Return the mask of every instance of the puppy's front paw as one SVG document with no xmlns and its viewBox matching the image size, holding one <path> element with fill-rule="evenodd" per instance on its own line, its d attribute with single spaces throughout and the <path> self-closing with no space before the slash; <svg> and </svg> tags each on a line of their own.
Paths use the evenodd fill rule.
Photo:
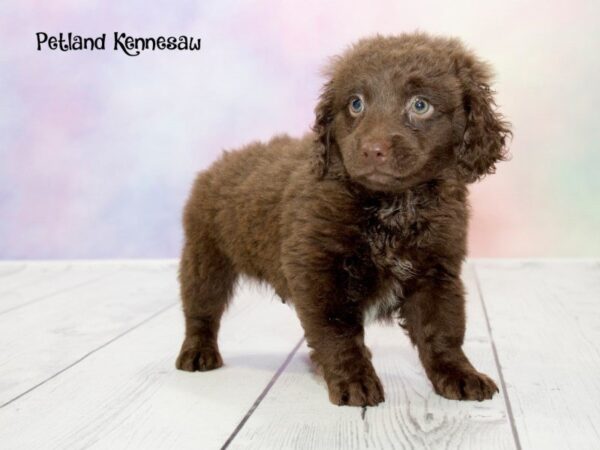
<svg viewBox="0 0 600 450">
<path fill-rule="evenodd" d="M 206 371 L 215 369 L 221 367 L 223 363 L 221 356 L 218 350 L 212 346 L 199 347 L 197 346 L 186 346 L 184 343 L 176 362 L 177 369 L 187 371 Z"/>
<path fill-rule="evenodd" d="M 376 373 L 371 371 L 354 378 L 344 379 L 337 379 L 328 381 L 329 398 L 332 403 L 336 405 L 361 406 L 375 406 L 384 401 L 384 393 L 382 385 Z"/>
<path fill-rule="evenodd" d="M 447 371 L 435 373 L 431 378 L 432 383 L 437 394 L 449 399 L 458 400 L 475 400 L 482 401 L 486 399 L 491 399 L 495 393 L 500 392 L 494 381 L 486 375 L 473 369 L 452 369 Z"/>
</svg>

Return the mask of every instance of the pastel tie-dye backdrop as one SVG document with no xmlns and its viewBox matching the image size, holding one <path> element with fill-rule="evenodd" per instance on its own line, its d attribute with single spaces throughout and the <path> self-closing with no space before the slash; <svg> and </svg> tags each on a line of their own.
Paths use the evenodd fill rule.
<svg viewBox="0 0 600 450">
<path fill-rule="evenodd" d="M 498 100 L 504 113 L 514 123 L 513 160 L 500 165 L 498 173 L 472 189 L 473 214 L 470 250 L 471 256 L 529 256 L 598 255 L 600 250 L 600 129 L 597 110 L 600 103 L 600 1 L 461 1 L 410 2 L 394 0 L 361 2 L 337 1 L 161 1 L 3 0 L 0 4 L 0 258 L 177 257 L 181 243 L 180 212 L 195 173 L 215 160 L 222 150 L 284 131 L 298 136 L 308 129 L 321 81 L 319 70 L 329 55 L 335 54 L 357 38 L 376 33 L 387 34 L 415 30 L 457 35 L 493 64 L 497 73 Z M 133 57 L 112 50 L 89 52 L 36 51 L 35 32 L 57 34 L 62 31 L 91 36 L 122 31 L 134 36 L 191 35 L 202 37 L 201 52 L 155 52 Z"/>
</svg>

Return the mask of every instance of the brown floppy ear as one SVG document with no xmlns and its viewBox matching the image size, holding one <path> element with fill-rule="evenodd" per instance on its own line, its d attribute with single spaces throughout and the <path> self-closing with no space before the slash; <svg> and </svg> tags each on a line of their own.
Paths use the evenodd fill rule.
<svg viewBox="0 0 600 450">
<path fill-rule="evenodd" d="M 464 96 L 463 101 L 466 117 L 466 125 L 461 143 L 457 147 L 456 153 L 459 177 L 468 183 L 473 183 L 488 174 L 494 173 L 496 162 L 505 160 L 507 156 L 506 141 L 511 136 L 510 125 L 496 109 L 494 98 L 494 91 L 490 88 L 491 72 L 488 66 L 471 55 L 465 55 L 457 64 L 457 72 L 462 84 Z"/>
<path fill-rule="evenodd" d="M 324 178 L 328 171 L 330 165 L 331 153 L 331 146 L 333 145 L 332 126 L 334 115 L 334 107 L 333 103 L 334 97 L 332 81 L 328 81 L 324 86 L 317 105 L 315 109 L 315 121 L 312 128 L 316 135 L 312 169 L 316 176 L 320 179 Z"/>
</svg>

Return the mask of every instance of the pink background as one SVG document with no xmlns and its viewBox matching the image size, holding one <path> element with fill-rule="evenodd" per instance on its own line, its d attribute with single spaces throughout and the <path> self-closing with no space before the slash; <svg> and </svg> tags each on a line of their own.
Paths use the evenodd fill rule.
<svg viewBox="0 0 600 450">
<path fill-rule="evenodd" d="M 499 105 L 514 126 L 513 161 L 499 165 L 498 173 L 472 188 L 471 256 L 581 256 L 600 254 L 600 130 L 596 108 L 600 103 L 600 1 L 536 1 L 436 2 L 260 1 L 59 1 L 5 0 L 0 3 L 0 258 L 177 257 L 181 243 L 180 212 L 195 173 L 217 159 L 222 150 L 282 132 L 299 135 L 308 130 L 322 79 L 318 72 L 328 58 L 361 36 L 416 30 L 459 36 L 496 68 Z M 35 32 L 71 32 L 90 37 L 106 32 L 109 45 L 115 30 L 134 36 L 191 35 L 203 38 L 201 52 L 155 52 L 133 57 L 111 50 L 91 52 L 36 51 Z"/>
</svg>

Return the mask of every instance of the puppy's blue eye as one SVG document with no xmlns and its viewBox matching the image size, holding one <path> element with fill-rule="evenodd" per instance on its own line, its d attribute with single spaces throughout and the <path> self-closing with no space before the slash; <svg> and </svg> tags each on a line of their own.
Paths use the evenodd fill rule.
<svg viewBox="0 0 600 450">
<path fill-rule="evenodd" d="M 364 110 L 364 103 L 362 98 L 358 96 L 356 96 L 351 100 L 349 105 L 350 113 L 355 116 L 361 114 Z"/>
<path fill-rule="evenodd" d="M 415 97 L 412 103 L 412 111 L 420 115 L 427 113 L 430 107 L 430 104 L 425 100 L 419 97 Z"/>
<path fill-rule="evenodd" d="M 413 114 L 413 117 L 417 117 L 421 119 L 429 118 L 433 113 L 434 108 L 429 102 L 421 97 L 415 96 L 409 101 L 408 108 L 409 112 Z"/>
<path fill-rule="evenodd" d="M 415 102 L 415 109 L 420 112 L 425 111 L 427 108 L 427 103 L 420 99 Z"/>
</svg>

